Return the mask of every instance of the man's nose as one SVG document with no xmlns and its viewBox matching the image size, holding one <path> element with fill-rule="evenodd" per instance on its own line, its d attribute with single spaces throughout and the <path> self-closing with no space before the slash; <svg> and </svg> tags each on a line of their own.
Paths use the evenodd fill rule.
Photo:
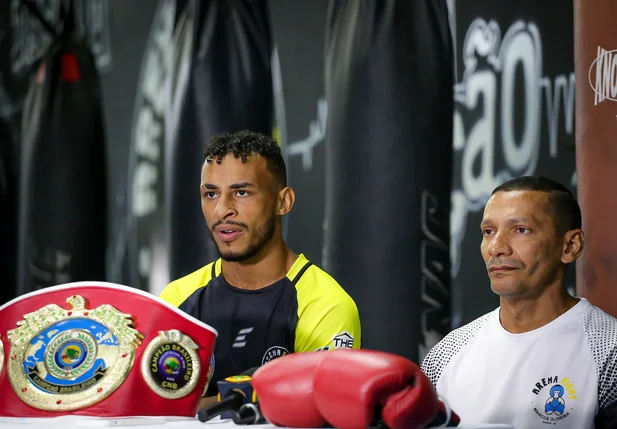
<svg viewBox="0 0 617 429">
<path fill-rule="evenodd" d="M 488 251 L 489 255 L 493 257 L 497 257 L 511 254 L 511 248 L 509 245 L 507 238 L 503 233 L 497 232 L 493 237 L 488 247 Z"/>
<path fill-rule="evenodd" d="M 237 214 L 233 198 L 228 197 L 222 194 L 218 199 L 215 209 L 215 213 L 216 217 L 220 219 L 224 219 Z"/>
</svg>

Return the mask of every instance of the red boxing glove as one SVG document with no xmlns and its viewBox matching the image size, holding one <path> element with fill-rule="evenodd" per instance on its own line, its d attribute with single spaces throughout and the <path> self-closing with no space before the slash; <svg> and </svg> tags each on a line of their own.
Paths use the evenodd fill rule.
<svg viewBox="0 0 617 429">
<path fill-rule="evenodd" d="M 460 423 L 460 417 L 451 409 L 443 397 L 439 397 L 438 411 L 428 427 L 457 427 Z"/>
<path fill-rule="evenodd" d="M 375 417 L 379 417 L 379 406 L 381 406 L 381 419 L 391 429 L 416 429 L 426 427 L 432 420 L 438 410 L 439 402 L 436 392 L 430 381 L 416 364 L 406 358 L 388 353 L 370 350 L 349 350 L 331 350 L 322 354 L 326 356 L 319 365 L 314 377 L 314 400 L 320 413 L 333 426 L 342 429 L 366 429 L 371 425 Z"/>
<path fill-rule="evenodd" d="M 326 423 L 315 405 L 313 394 L 313 377 L 316 369 L 321 361 L 329 352 L 304 352 L 289 354 L 271 361 L 261 367 L 254 373 L 251 381 L 260 405 L 263 416 L 272 424 L 294 428 L 318 428 Z"/>
</svg>

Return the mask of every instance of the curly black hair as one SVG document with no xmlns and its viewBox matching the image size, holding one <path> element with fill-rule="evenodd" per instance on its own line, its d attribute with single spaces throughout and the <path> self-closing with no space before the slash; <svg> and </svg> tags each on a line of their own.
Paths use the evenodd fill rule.
<svg viewBox="0 0 617 429">
<path fill-rule="evenodd" d="M 223 157 L 229 154 L 233 154 L 235 158 L 241 158 L 242 162 L 246 162 L 248 155 L 259 155 L 265 157 L 267 164 L 267 169 L 279 182 L 282 187 L 287 187 L 287 179 L 286 168 L 281 149 L 275 140 L 269 136 L 259 133 L 247 130 L 242 130 L 237 132 L 215 135 L 209 138 L 205 145 L 204 155 L 206 162 L 211 163 L 214 159 L 219 165 Z"/>
</svg>

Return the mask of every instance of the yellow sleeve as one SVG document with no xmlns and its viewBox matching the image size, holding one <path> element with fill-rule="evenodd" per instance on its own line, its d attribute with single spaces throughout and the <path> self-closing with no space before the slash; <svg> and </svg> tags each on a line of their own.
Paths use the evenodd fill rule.
<svg viewBox="0 0 617 429">
<path fill-rule="evenodd" d="M 361 326 L 358 309 L 352 298 L 332 279 L 324 279 L 325 284 L 315 284 L 305 287 L 305 291 L 298 290 L 298 311 L 299 315 L 296 329 L 295 352 L 326 350 L 337 348 L 361 348 Z"/>
<path fill-rule="evenodd" d="M 167 302 L 175 307 L 179 307 L 182 302 L 180 295 L 178 291 L 178 285 L 177 281 L 173 281 L 164 288 L 159 297 L 163 300 Z"/>
<path fill-rule="evenodd" d="M 216 261 L 215 263 L 211 263 L 183 277 L 169 283 L 163 290 L 159 296 L 161 299 L 176 307 L 178 307 L 192 294 L 198 289 L 206 285 L 212 277 L 213 268 L 217 270 Z"/>
</svg>

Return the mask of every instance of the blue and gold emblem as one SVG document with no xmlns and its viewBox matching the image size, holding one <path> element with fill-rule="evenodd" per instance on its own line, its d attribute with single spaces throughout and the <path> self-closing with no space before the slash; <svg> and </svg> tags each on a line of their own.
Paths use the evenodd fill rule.
<svg viewBox="0 0 617 429">
<path fill-rule="evenodd" d="M 179 399 L 191 393 L 198 383 L 201 372 L 201 362 L 196 351 L 198 347 L 190 337 L 176 330 L 160 331 L 158 336 L 149 343 L 142 358 L 141 369 L 144 379 L 150 388 L 161 397 L 169 399 Z"/>
<path fill-rule="evenodd" d="M 38 409 L 52 411 L 79 409 L 99 402 L 115 391 L 126 378 L 133 364 L 136 348 L 144 337 L 132 327 L 131 316 L 120 312 L 110 305 L 104 305 L 92 310 L 85 309 L 85 300 L 80 296 L 72 296 L 66 300 L 72 309 L 66 310 L 54 304 L 44 307 L 36 312 L 25 315 L 17 328 L 7 333 L 11 346 L 8 364 L 8 376 L 14 391 L 26 404 Z"/>
</svg>

